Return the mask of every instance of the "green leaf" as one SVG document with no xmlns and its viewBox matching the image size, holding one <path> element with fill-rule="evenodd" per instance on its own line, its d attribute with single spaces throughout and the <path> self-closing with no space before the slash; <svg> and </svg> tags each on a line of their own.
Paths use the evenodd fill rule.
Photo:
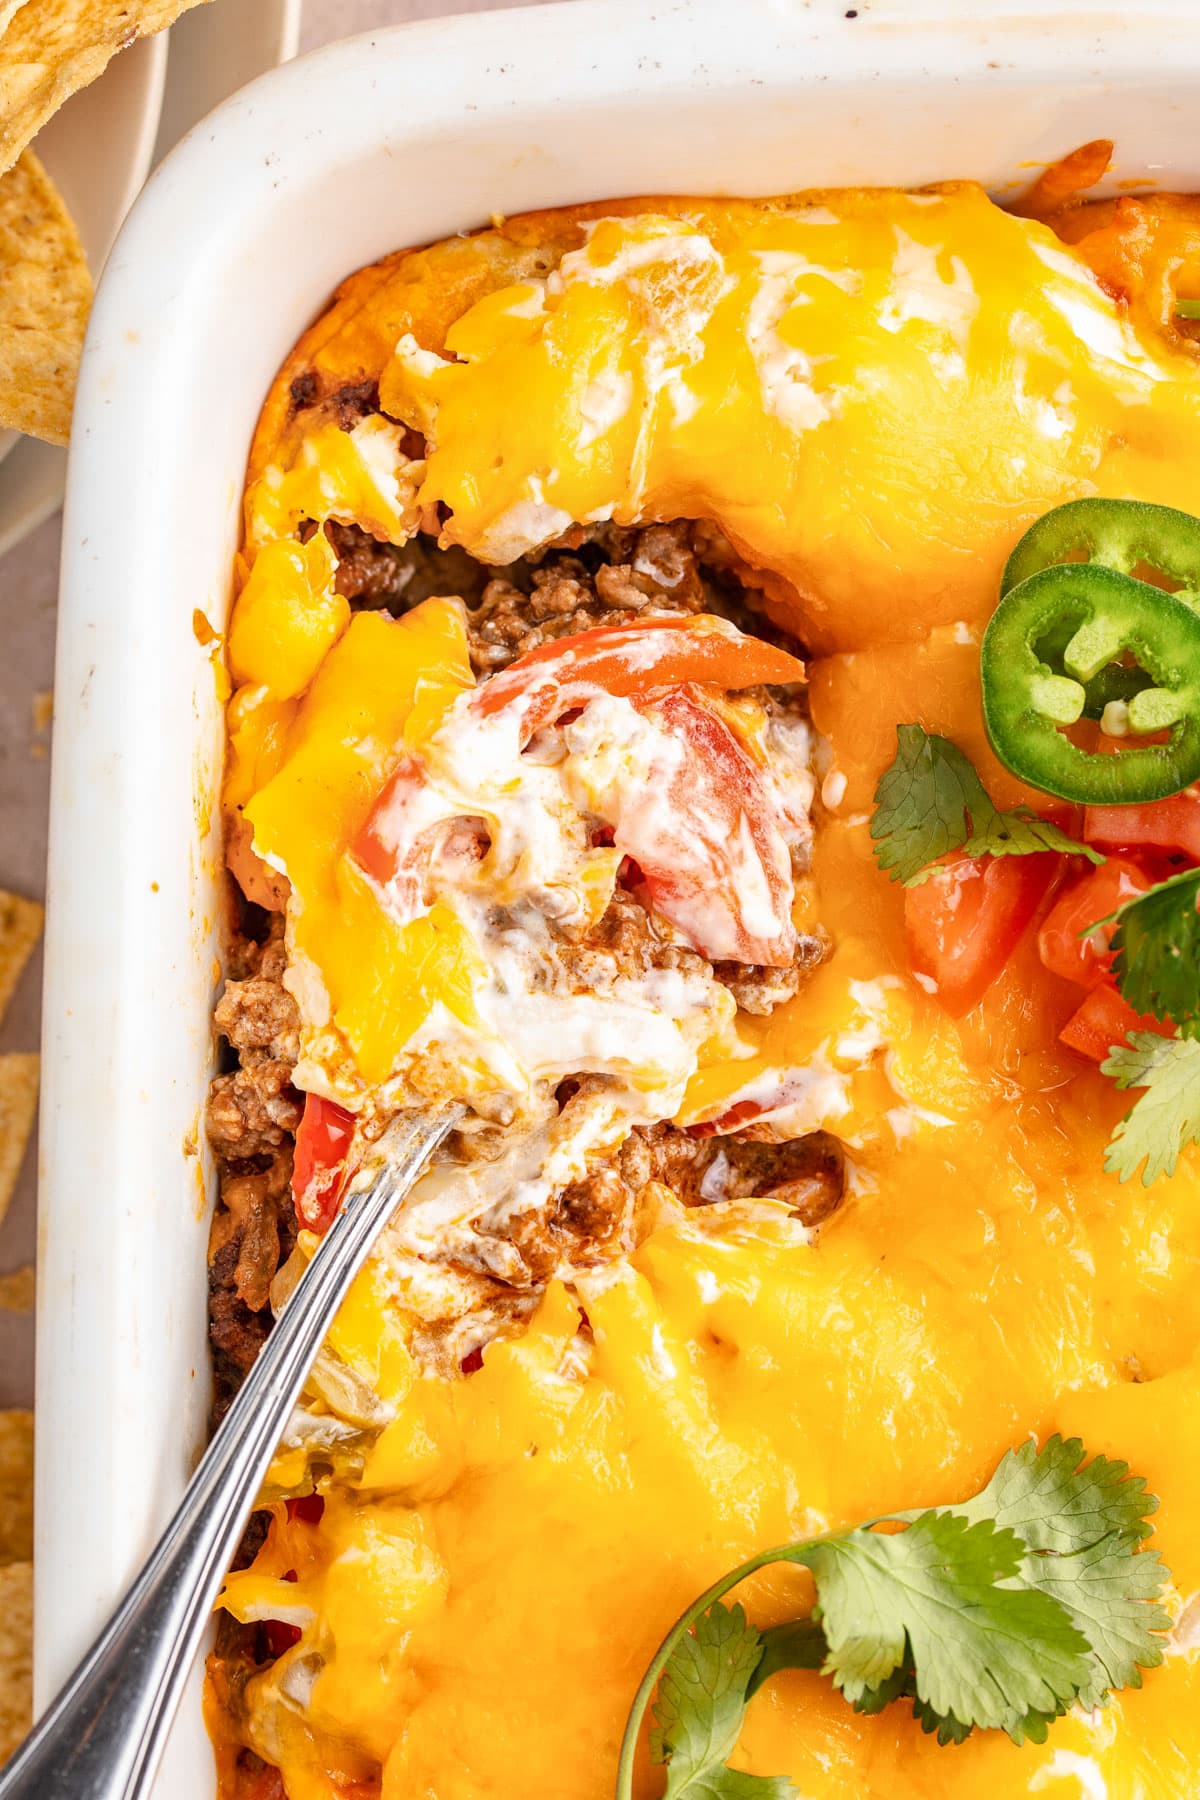
<svg viewBox="0 0 1200 1800">
<path fill-rule="evenodd" d="M 668 1764 L 668 1800 L 794 1800 L 790 1782 L 745 1774 L 727 1768 L 750 1696 L 783 1667 L 820 1668 L 859 1712 L 877 1713 L 896 1700 L 908 1700 L 921 1727 L 942 1745 L 960 1744 L 977 1728 L 1003 1728 L 1015 1743 L 1046 1741 L 1051 1723 L 1073 1706 L 1097 1707 L 1117 1688 L 1140 1686 L 1143 1669 L 1160 1664 L 1169 1617 L 1158 1601 L 1169 1577 L 1156 1552 L 1144 1547 L 1157 1501 L 1125 1463 L 1102 1456 L 1088 1459 L 1080 1440 L 1053 1436 L 1041 1448 L 1027 1442 L 1006 1453 L 982 1491 L 958 1505 L 897 1515 L 841 1532 L 764 1551 L 724 1577 L 693 1604 L 669 1633 L 641 1684 L 622 1744 L 616 1800 L 631 1800 L 639 1722 L 659 1677 L 651 1756 Z M 720 1603 L 746 1576 L 774 1563 L 805 1564 L 815 1577 L 816 1603 L 811 1616 L 755 1631 L 740 1608 Z M 1175 1041 L 1188 1056 L 1200 1056 L 1200 1043 Z M 1150 1034 L 1146 1051 L 1165 1042 Z"/>
<path fill-rule="evenodd" d="M 1071 838 L 1052 822 L 1042 819 L 1025 807 L 1005 812 L 993 811 L 982 827 L 978 827 L 962 846 L 969 856 L 989 855 L 996 856 L 1033 854 L 1044 852 L 1084 856 L 1095 865 L 1104 862 L 1104 856 L 1092 848 Z"/>
<path fill-rule="evenodd" d="M 976 1497 L 954 1509 L 970 1520 L 986 1518 L 1017 1533 L 1031 1550 L 1070 1553 L 1084 1548 L 1111 1532 L 1129 1533 L 1141 1539 L 1153 1531 L 1147 1519 L 1157 1510 L 1158 1499 L 1147 1491 L 1143 1478 L 1130 1476 L 1128 1464 L 1099 1455 L 1088 1461 L 1079 1438 L 1065 1440 L 1056 1433 L 1039 1448 L 1031 1439 L 1007 1452 L 987 1484 Z"/>
<path fill-rule="evenodd" d="M 1164 1573 L 1158 1553 L 1138 1550 L 1138 1541 L 1127 1534 L 1112 1533 L 1071 1554 L 1044 1553 L 1031 1557 L 1024 1571 L 1025 1578 L 1063 1605 L 1091 1648 L 1091 1679 L 1080 1688 L 1078 1701 L 1086 1710 L 1101 1705 L 1112 1689 L 1142 1686 L 1141 1668 L 1157 1667 L 1163 1660 L 1160 1633 L 1170 1626 L 1170 1616 L 1157 1602 Z"/>
<path fill-rule="evenodd" d="M 822 1670 L 827 1654 L 827 1644 L 824 1632 L 816 1620 L 810 1617 L 766 1628 L 761 1633 L 762 1654 L 747 1687 L 747 1699 L 751 1698 L 767 1680 L 783 1669 Z"/>
<path fill-rule="evenodd" d="M 968 758 L 944 737 L 927 735 L 919 725 L 898 725 L 896 758 L 880 778 L 875 794 L 875 810 L 870 827 L 879 867 L 909 886 L 926 878 L 929 866 L 945 853 L 961 846 L 971 833 L 973 822 L 994 810 Z"/>
<path fill-rule="evenodd" d="M 797 1791 L 787 1779 L 752 1776 L 725 1766 L 741 1729 L 749 1683 L 763 1653 L 759 1633 L 747 1623 L 742 1606 L 716 1603 L 697 1619 L 691 1632 L 680 1636 L 660 1678 L 649 1742 L 652 1760 L 669 1764 L 664 1800 L 794 1800 Z"/>
<path fill-rule="evenodd" d="M 936 1732 L 939 1746 L 962 1745 L 971 1734 L 973 1727 L 962 1723 L 952 1715 L 941 1716 L 925 1703 L 913 1697 L 913 1714 L 925 1733 L 932 1734 Z"/>
<path fill-rule="evenodd" d="M 971 1519 L 987 1517 L 1019 1534 L 1028 1551 L 1021 1578 L 1064 1605 L 1092 1651 L 1090 1679 L 1079 1693 L 1084 1707 L 1099 1706 L 1109 1689 L 1141 1685 L 1140 1668 L 1157 1666 L 1163 1658 L 1159 1634 L 1169 1626 L 1169 1616 L 1156 1603 L 1165 1574 L 1156 1552 L 1135 1553 L 1152 1529 L 1147 1520 L 1159 1504 L 1140 1477 L 1131 1477 L 1127 1464 L 1099 1456 L 1087 1462 L 1081 1441 L 1054 1436 L 1039 1450 L 1031 1442 L 1008 1452 L 982 1493 L 960 1510 Z"/>
<path fill-rule="evenodd" d="M 949 739 L 925 733 L 919 725 L 897 726 L 897 755 L 877 784 L 871 830 L 879 866 L 909 887 L 927 881 L 938 858 L 960 847 L 970 856 L 1024 855 L 1046 851 L 1085 856 L 1095 864 L 1105 860 L 1098 852 L 1074 840 L 1024 807 L 1001 813 L 995 808 L 968 758 Z"/>
<path fill-rule="evenodd" d="M 1200 889 L 1200 870 L 1188 870 L 1160 883 L 1098 923 L 1102 925 L 1117 921 L 1111 944 L 1114 951 L 1113 971 L 1123 997 L 1138 1012 L 1174 1022 L 1186 1037 L 1200 1031 L 1200 913 L 1196 910 Z"/>
<path fill-rule="evenodd" d="M 1160 1175 L 1173 1175 L 1183 1147 L 1200 1140 L 1200 1043 L 1196 1039 L 1164 1038 L 1153 1032 L 1132 1032 L 1129 1046 L 1115 1045 L 1101 1068 L 1121 1089 L 1142 1088 L 1144 1092 L 1115 1129 L 1105 1154 L 1105 1169 L 1127 1181 L 1142 1167 L 1141 1184 L 1149 1187 Z"/>
<path fill-rule="evenodd" d="M 916 1708 L 915 1677 L 911 1662 L 906 1660 L 879 1684 L 866 1687 L 854 1702 L 854 1710 L 865 1715 L 873 1715 L 879 1713 L 896 1700 L 904 1698 L 912 1699 Z"/>
<path fill-rule="evenodd" d="M 1057 1598 L 1019 1583 L 1027 1549 L 1020 1538 L 985 1518 L 974 1522 L 951 1511 L 928 1511 L 895 1535 L 861 1530 L 820 1543 L 798 1557 L 813 1570 L 829 1653 L 826 1670 L 851 1703 L 889 1678 L 911 1654 L 917 1698 L 940 1717 L 1015 1733 L 1029 1712 L 1056 1712 L 1089 1683 L 1088 1643 Z"/>
</svg>

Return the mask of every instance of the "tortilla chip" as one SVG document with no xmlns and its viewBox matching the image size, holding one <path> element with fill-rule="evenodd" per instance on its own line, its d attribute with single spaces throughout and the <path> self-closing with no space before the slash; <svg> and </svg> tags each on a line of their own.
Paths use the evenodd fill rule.
<svg viewBox="0 0 1200 1800">
<path fill-rule="evenodd" d="M 36 1281 L 33 1265 L 27 1265 L 0 1277 L 0 1309 L 16 1312 L 29 1313 L 34 1310 Z"/>
<path fill-rule="evenodd" d="M 158 33 L 200 0 L 30 0 L 18 8 L 0 40 L 0 170 L 11 167 L 44 123 L 75 93 L 100 75 L 114 54 L 142 36 Z"/>
<path fill-rule="evenodd" d="M 0 35 L 4 31 L 11 20 L 22 4 L 26 4 L 26 0 L 0 0 Z"/>
<path fill-rule="evenodd" d="M 25 1410 L 0 1411 L 0 1566 L 30 1559 L 32 1553 L 33 1511 L 33 1413 Z"/>
<path fill-rule="evenodd" d="M 0 178 L 0 424 L 59 444 L 67 442 L 77 372 L 92 291 L 91 282 L 79 237 L 55 186 L 33 153 L 27 151 L 16 165 Z"/>
<path fill-rule="evenodd" d="M 28 1733 L 32 1722 L 32 1562 L 25 1561 L 0 1569 L 0 1764 L 6 1761 Z"/>
<path fill-rule="evenodd" d="M 0 1022 L 2 1020 L 25 965 L 41 933 L 45 911 L 40 904 L 0 889 Z"/>
<path fill-rule="evenodd" d="M 36 1113 L 39 1067 L 39 1057 L 32 1053 L 14 1053 L 0 1056 L 0 1222 L 4 1217 L 13 1194 Z"/>
</svg>

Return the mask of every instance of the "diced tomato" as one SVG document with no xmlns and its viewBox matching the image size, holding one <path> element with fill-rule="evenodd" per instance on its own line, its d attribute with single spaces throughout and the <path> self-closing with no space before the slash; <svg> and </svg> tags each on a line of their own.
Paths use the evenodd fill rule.
<svg viewBox="0 0 1200 1800">
<path fill-rule="evenodd" d="M 290 1498 L 285 1502 L 289 1520 L 298 1519 L 305 1523 L 315 1524 L 321 1521 L 326 1503 L 320 1494 L 310 1494 L 305 1496 Z"/>
<path fill-rule="evenodd" d="M 649 903 L 707 958 L 786 967 L 795 951 L 795 933 L 791 918 L 792 882 L 790 857 L 778 808 L 760 770 L 721 718 L 685 688 L 639 704 L 639 711 L 686 745 L 688 754 L 664 774 L 662 787 L 651 779 L 642 793 L 622 796 L 611 817 L 615 845 L 636 863 Z"/>
<path fill-rule="evenodd" d="M 600 627 L 541 645 L 477 688 L 471 706 L 486 717 L 518 702 L 522 703 L 522 736 L 524 742 L 568 709 L 584 704 L 599 692 L 628 698 L 689 683 L 708 683 L 728 691 L 764 684 L 789 684 L 803 679 L 805 666 L 794 657 L 714 617 L 693 615 L 642 619 L 630 626 Z"/>
<path fill-rule="evenodd" d="M 302 1226 L 323 1234 L 334 1218 L 348 1172 L 346 1160 L 354 1134 L 355 1115 L 339 1105 L 315 1094 L 308 1094 L 295 1145 L 292 1182 L 293 1199 L 298 1219 Z"/>
<path fill-rule="evenodd" d="M 1092 989 L 1060 1034 L 1061 1041 L 1073 1050 L 1098 1063 L 1105 1061 L 1112 1047 L 1126 1042 L 1128 1033 L 1133 1030 L 1152 1031 L 1164 1036 L 1173 1036 L 1174 1026 L 1148 1015 L 1139 1015 L 1124 999 L 1111 981 L 1106 980 Z"/>
<path fill-rule="evenodd" d="M 762 1115 L 765 1109 L 764 1103 L 757 1100 L 744 1100 L 736 1103 L 715 1119 L 696 1123 L 684 1129 L 689 1137 L 703 1139 L 717 1135 L 728 1135 Z"/>
<path fill-rule="evenodd" d="M 266 1620 L 262 1626 L 270 1658 L 276 1660 L 299 1641 L 302 1635 L 300 1628 L 279 1620 Z"/>
<path fill-rule="evenodd" d="M 422 812 L 422 803 L 429 791 L 424 765 L 418 757 L 405 751 L 390 774 L 352 846 L 353 855 L 367 874 L 382 885 L 400 884 L 393 898 L 396 911 L 407 918 L 417 910 L 423 869 L 419 848 L 428 823 Z"/>
<path fill-rule="evenodd" d="M 1053 855 L 970 858 L 959 852 L 943 858 L 934 876 L 905 892 L 905 923 L 912 969 L 935 984 L 936 999 L 955 1018 L 971 1011 L 998 976 L 1058 871 L 1061 859 Z"/>
<path fill-rule="evenodd" d="M 1085 812 L 1084 837 L 1087 842 L 1098 846 L 1122 848 L 1143 847 L 1173 854 L 1181 854 L 1200 864 L 1200 787 L 1193 787 L 1165 799 L 1134 806 L 1108 807 L 1089 807 Z"/>
<path fill-rule="evenodd" d="M 1114 855 L 1067 888 L 1057 899 L 1038 932 L 1038 948 L 1042 963 L 1053 973 L 1090 988 L 1107 977 L 1112 959 L 1109 947 L 1116 926 L 1111 924 L 1089 932 L 1089 927 L 1108 917 L 1128 900 L 1147 891 L 1153 884 L 1152 878 L 1130 859 Z"/>
</svg>

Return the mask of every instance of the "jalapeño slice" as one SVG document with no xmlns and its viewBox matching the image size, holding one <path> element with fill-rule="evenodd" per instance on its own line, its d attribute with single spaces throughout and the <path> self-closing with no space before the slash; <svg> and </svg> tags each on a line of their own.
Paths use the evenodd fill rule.
<svg viewBox="0 0 1200 1800">
<path fill-rule="evenodd" d="M 1180 584 L 1175 597 L 1194 607 L 1200 607 L 1200 518 L 1170 507 L 1131 500 L 1090 497 L 1069 502 L 1047 512 L 1028 529 L 1009 556 L 1001 581 L 1001 598 L 1026 579 L 1051 566 L 1082 560 L 1132 576 L 1141 564 Z"/>
<path fill-rule="evenodd" d="M 1200 615 L 1180 597 L 1096 562 L 1045 566 L 1004 593 L 980 646 L 984 717 L 992 747 L 1005 766 L 1031 786 L 1081 805 L 1130 805 L 1163 798 L 1200 779 Z M 1090 712 L 1089 686 L 1104 672 L 1114 670 L 1140 683 L 1124 702 L 1129 736 L 1166 739 L 1106 752 L 1089 752 L 1074 744 L 1064 731 Z M 1200 522 L 1188 520 L 1199 536 Z"/>
</svg>

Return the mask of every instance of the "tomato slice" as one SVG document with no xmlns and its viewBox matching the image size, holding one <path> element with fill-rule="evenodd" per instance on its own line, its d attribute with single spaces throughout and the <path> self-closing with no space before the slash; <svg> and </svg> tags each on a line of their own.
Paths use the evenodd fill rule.
<svg viewBox="0 0 1200 1800">
<path fill-rule="evenodd" d="M 1060 895 L 1042 924 L 1038 936 L 1038 950 L 1043 965 L 1053 973 L 1090 988 L 1107 978 L 1112 959 L 1109 948 L 1116 924 L 1089 931 L 1096 922 L 1109 916 L 1128 900 L 1147 891 L 1154 883 L 1136 862 L 1119 856 L 1111 856 L 1105 863 L 1089 872 Z"/>
<path fill-rule="evenodd" d="M 779 809 L 761 771 L 722 719 L 685 688 L 639 704 L 638 710 L 686 748 L 659 783 L 652 780 L 635 794 L 619 790 L 609 821 L 616 846 L 637 865 L 649 903 L 702 954 L 713 960 L 786 967 L 795 951 L 795 931 L 791 920 L 792 882 L 790 858 Z"/>
<path fill-rule="evenodd" d="M 1060 1034 L 1060 1041 L 1090 1060 L 1100 1063 L 1106 1060 L 1112 1048 L 1125 1043 L 1131 1030 L 1148 1030 L 1164 1036 L 1173 1036 L 1174 1026 L 1149 1015 L 1139 1015 L 1124 999 L 1111 981 L 1105 980 L 1092 989 Z"/>
<path fill-rule="evenodd" d="M 996 979 L 1056 875 L 1061 859 L 1052 855 L 971 858 L 956 852 L 942 859 L 934 876 L 905 892 L 905 921 L 911 967 L 933 984 L 937 999 L 952 1016 L 959 1017 L 973 1008 Z"/>
<path fill-rule="evenodd" d="M 323 1234 L 333 1222 L 348 1173 L 346 1161 L 355 1130 L 355 1115 L 336 1103 L 314 1094 L 308 1094 L 295 1145 L 292 1181 L 293 1200 L 298 1220 L 303 1227 Z"/>
<path fill-rule="evenodd" d="M 716 616 L 707 614 L 643 619 L 629 626 L 599 627 L 539 646 L 484 683 L 474 694 L 471 707 L 482 716 L 492 716 L 505 707 L 521 704 L 523 743 L 558 716 L 601 692 L 620 697 L 635 697 L 656 689 L 695 683 L 711 684 L 728 691 L 764 684 L 790 684 L 804 679 L 804 664 L 786 652 L 746 634 Z"/>
<path fill-rule="evenodd" d="M 1086 808 L 1084 824 L 1084 841 L 1104 847 L 1146 847 L 1169 853 L 1181 853 L 1200 864 L 1200 786 L 1195 786 L 1166 799 L 1136 806 Z"/>
</svg>

